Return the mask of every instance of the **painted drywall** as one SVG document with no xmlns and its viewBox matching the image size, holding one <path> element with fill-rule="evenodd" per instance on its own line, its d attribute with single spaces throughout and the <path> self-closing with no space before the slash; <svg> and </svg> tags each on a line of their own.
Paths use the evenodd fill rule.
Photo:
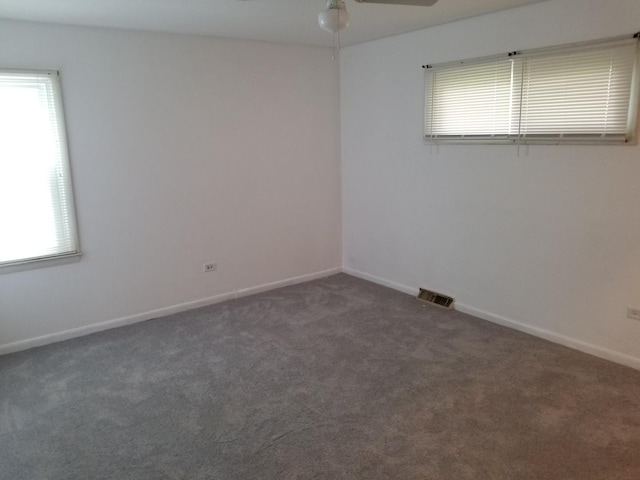
<svg viewBox="0 0 640 480">
<path fill-rule="evenodd" d="M 534 146 L 518 149 L 510 146 L 443 146 L 431 148 L 422 142 L 424 87 L 423 65 L 634 33 L 640 29 L 640 3 L 636 0 L 553 0 L 346 48 L 341 51 L 341 100 L 343 185 L 344 264 L 347 271 L 412 292 L 423 286 L 455 296 L 459 309 L 607 357 L 640 367 L 640 322 L 626 318 L 627 305 L 640 306 L 640 146 Z"/>
<path fill-rule="evenodd" d="M 177 308 L 186 308 L 268 285 L 274 286 L 341 268 L 340 174 L 338 66 L 330 49 L 290 46 L 192 36 L 143 33 L 0 21 L 0 66 L 7 68 L 58 69 L 61 75 L 83 257 L 78 263 L 0 275 L 0 346 L 26 347 L 33 338 L 60 339 L 60 332 L 84 333 L 111 322 L 140 320 Z M 203 273 L 204 262 L 217 262 L 217 272 Z"/>
</svg>

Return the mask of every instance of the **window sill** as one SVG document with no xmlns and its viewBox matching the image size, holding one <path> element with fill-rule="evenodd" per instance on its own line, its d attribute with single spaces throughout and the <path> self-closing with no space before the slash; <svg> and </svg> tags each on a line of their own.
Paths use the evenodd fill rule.
<svg viewBox="0 0 640 480">
<path fill-rule="evenodd" d="M 8 263 L 0 266 L 0 275 L 5 274 L 56 266 L 64 265 L 79 262 L 82 255 L 81 252 L 74 253 L 65 255 L 20 261 L 21 262 Z"/>
</svg>

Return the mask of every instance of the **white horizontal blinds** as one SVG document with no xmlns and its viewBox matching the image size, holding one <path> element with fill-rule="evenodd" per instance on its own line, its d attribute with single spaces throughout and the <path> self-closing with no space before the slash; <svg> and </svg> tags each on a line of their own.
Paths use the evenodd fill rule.
<svg viewBox="0 0 640 480">
<path fill-rule="evenodd" d="M 514 123 L 513 119 L 514 103 L 518 104 L 519 100 L 515 95 L 519 92 L 520 80 L 520 71 L 511 59 L 501 59 L 486 63 L 458 65 L 440 68 L 429 68 L 427 72 L 425 122 L 426 128 L 425 135 L 434 139 L 441 137 L 467 137 L 506 138 L 513 133 Z"/>
<path fill-rule="evenodd" d="M 59 93 L 58 78 L 56 72 L 12 72 L 0 71 L 0 225 L 2 232 L 0 236 L 0 265 L 78 252 L 71 184 L 61 102 Z"/>
<path fill-rule="evenodd" d="M 627 122 L 629 114 L 633 69 L 636 52 L 635 41 L 620 45 L 605 46 L 553 54 L 527 56 L 524 61 L 521 134 L 522 138 L 543 136 L 551 138 L 574 137 L 578 139 L 595 139 L 625 141 L 627 134 Z"/>
<path fill-rule="evenodd" d="M 560 143 L 625 143 L 633 140 L 636 131 L 638 92 L 640 77 L 638 73 L 638 40 L 628 39 L 541 50 L 448 64 L 427 68 L 425 99 L 425 138 L 431 142 Z"/>
</svg>

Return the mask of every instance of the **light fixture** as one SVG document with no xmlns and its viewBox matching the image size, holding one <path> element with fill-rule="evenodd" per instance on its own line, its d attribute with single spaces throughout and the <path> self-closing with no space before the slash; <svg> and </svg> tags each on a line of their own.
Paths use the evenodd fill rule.
<svg viewBox="0 0 640 480">
<path fill-rule="evenodd" d="M 325 10 L 319 13 L 318 20 L 320 27 L 328 32 L 335 33 L 342 29 L 348 27 L 350 16 L 346 9 L 346 6 L 344 0 L 327 0 L 327 5 Z"/>
</svg>

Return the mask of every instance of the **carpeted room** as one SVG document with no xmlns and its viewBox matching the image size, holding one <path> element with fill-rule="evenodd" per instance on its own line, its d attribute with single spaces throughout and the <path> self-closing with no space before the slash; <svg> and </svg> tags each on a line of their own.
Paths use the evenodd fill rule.
<svg viewBox="0 0 640 480">
<path fill-rule="evenodd" d="M 75 263 L 0 274 L 0 318 L 1 478 L 633 478 L 637 476 L 639 322 L 627 317 L 627 306 L 640 306 L 640 232 L 637 146 L 521 146 L 428 146 L 423 143 L 424 64 L 603 38 L 637 31 L 640 15 L 636 2 L 546 1 L 365 43 L 343 46 L 336 57 L 329 45 L 322 47 L 187 35 L 0 20 L 1 67 L 60 69 L 83 257 Z M 456 296 L 456 312 L 424 307 L 413 298 L 421 286 Z M 214 263 L 216 271 L 203 273 L 203 263 Z M 115 326 L 124 327 L 64 341 Z M 356 21 L 356 4 L 347 3 Z"/>
<path fill-rule="evenodd" d="M 423 305 L 408 295 L 343 274 L 325 278 L 2 357 L 0 363 L 3 393 L 1 478 L 188 479 L 258 479 L 305 478 L 340 479 L 633 479 L 640 470 L 640 424 L 638 371 L 457 312 Z"/>
</svg>

